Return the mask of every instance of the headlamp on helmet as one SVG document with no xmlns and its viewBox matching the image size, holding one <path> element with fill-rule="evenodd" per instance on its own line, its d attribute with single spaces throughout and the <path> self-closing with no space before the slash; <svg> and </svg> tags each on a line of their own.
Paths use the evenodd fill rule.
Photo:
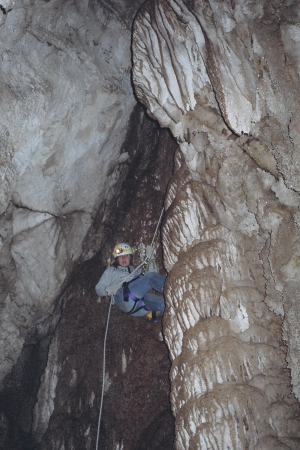
<svg viewBox="0 0 300 450">
<path fill-rule="evenodd" d="M 133 253 L 133 251 L 130 245 L 126 243 L 120 243 L 115 246 L 113 251 L 112 254 L 114 258 L 117 258 L 118 256 L 127 255 L 127 254 L 132 255 Z"/>
</svg>

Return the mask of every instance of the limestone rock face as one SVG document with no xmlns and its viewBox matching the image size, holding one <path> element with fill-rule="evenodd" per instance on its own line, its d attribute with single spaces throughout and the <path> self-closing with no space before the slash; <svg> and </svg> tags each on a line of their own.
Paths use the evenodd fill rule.
<svg viewBox="0 0 300 450">
<path fill-rule="evenodd" d="M 0 335 L 0 445 L 7 450 L 95 449 L 95 445 L 102 381 L 106 392 L 100 433 L 100 449 L 149 450 L 173 448 L 173 432 L 177 449 L 249 449 L 253 450 L 300 449 L 299 308 L 300 201 L 299 152 L 299 45 L 300 9 L 298 1 L 161 0 L 21 1 L 5 0 L 0 7 L 1 72 L 0 131 Z M 103 340 L 109 299 L 97 299 L 94 287 L 109 261 L 112 246 L 118 241 L 128 240 L 136 248 L 136 263 L 143 257 L 144 243 L 150 243 L 164 200 L 165 210 L 161 235 L 163 248 L 158 248 L 159 270 L 168 274 L 165 291 L 167 305 L 164 319 L 155 326 L 112 309 L 107 346 L 107 367 L 102 380 Z M 137 107 L 131 83 L 139 100 L 146 106 L 149 115 L 171 131 L 179 146 L 169 134 L 145 118 L 141 105 Z M 169 376 L 171 381 L 171 406 L 176 423 L 175 430 L 169 403 Z M 132 39 L 132 20 L 143 2 L 134 23 Z M 170 177 L 176 148 L 174 171 Z"/>
<path fill-rule="evenodd" d="M 125 139 L 121 147 L 128 157 L 120 172 L 117 185 L 112 191 L 112 199 L 105 207 L 105 214 L 100 206 L 84 245 L 86 253 L 101 247 L 92 258 L 80 261 L 73 271 L 66 287 L 56 301 L 52 313 L 39 320 L 27 334 L 19 358 L 1 384 L 0 397 L 0 448 L 7 450 L 51 450 L 61 448 L 81 450 L 96 448 L 96 440 L 102 391 L 104 387 L 104 401 L 100 424 L 99 449 L 124 448 L 134 450 L 154 450 L 158 448 L 171 449 L 174 438 L 174 420 L 169 403 L 169 378 L 170 362 L 166 345 L 161 332 L 161 320 L 156 325 L 143 318 L 129 316 L 112 306 L 107 335 L 104 366 L 103 359 L 104 338 L 108 319 L 109 298 L 97 298 L 95 286 L 110 260 L 111 252 L 115 243 L 125 240 L 131 243 L 135 250 L 134 264 L 138 265 L 145 254 L 145 244 L 150 243 L 162 209 L 167 183 L 171 176 L 176 143 L 168 131 L 160 129 L 146 116 L 141 105 L 136 105 L 130 117 Z M 160 245 L 157 250 L 158 269 L 163 272 Z"/>
<path fill-rule="evenodd" d="M 150 243 L 161 211 L 168 181 L 171 176 L 176 143 L 168 131 L 159 129 L 157 123 L 145 116 L 144 108 L 136 103 L 131 84 L 131 30 L 133 18 L 143 0 L 5 1 L 0 4 L 1 75 L 0 80 L 0 309 L 0 448 L 7 450 L 95 449 L 102 385 L 106 390 L 100 430 L 99 449 L 154 450 L 158 448 L 171 448 L 174 438 L 174 421 L 169 402 L 169 361 L 167 348 L 161 333 L 161 321 L 157 325 L 125 315 L 116 308 L 112 309 L 107 339 L 106 368 L 103 378 L 103 342 L 110 299 L 97 299 L 95 287 L 109 260 L 115 242 L 129 241 L 136 250 L 135 263 L 144 257 L 145 245 Z M 160 246 L 157 265 L 163 271 Z"/>
<path fill-rule="evenodd" d="M 31 435 L 36 447 L 41 450 L 50 450 L 57 448 L 91 449 L 95 447 L 99 416 L 102 382 L 104 389 L 104 398 L 99 437 L 99 449 L 122 448 L 136 450 L 148 450 L 160 448 L 171 449 L 174 438 L 174 423 L 169 401 L 169 376 L 170 364 L 167 348 L 161 333 L 161 320 L 155 325 L 144 318 L 128 316 L 113 306 L 108 320 L 109 298 L 96 298 L 95 286 L 107 265 L 113 242 L 128 241 L 135 248 L 134 264 L 138 265 L 144 256 L 145 244 L 151 241 L 163 204 L 167 182 L 171 176 L 174 151 L 177 145 L 166 130 L 159 130 L 156 124 L 149 120 L 140 106 L 136 106 L 131 116 L 127 133 L 123 146 L 129 155 L 130 166 L 121 191 L 113 203 L 110 213 L 95 220 L 94 228 L 106 228 L 105 239 L 100 252 L 77 267 L 72 276 L 71 281 L 58 306 L 61 310 L 54 334 L 49 346 L 49 351 L 36 396 L 33 412 Z M 105 354 L 105 375 L 103 381 L 103 349 L 107 320 L 109 321 Z"/>
<path fill-rule="evenodd" d="M 176 448 L 226 449 L 246 449 L 299 448 L 300 355 L 299 350 L 299 189 L 299 44 L 298 39 L 300 22 L 298 2 L 287 2 L 210 1 L 154 0 L 144 4 L 135 21 L 133 35 L 133 80 L 138 97 L 146 105 L 148 113 L 164 127 L 169 128 L 179 144 L 174 173 L 165 201 L 166 215 L 163 226 L 164 264 L 169 273 L 166 289 L 167 310 L 164 319 L 164 332 L 172 360 L 171 379 L 171 402 L 176 421 Z"/>
<path fill-rule="evenodd" d="M 1 53 L 0 150 L 0 253 L 1 337 L 0 352 L 1 380 L 9 372 L 19 355 L 27 333 L 35 324 L 53 312 L 56 299 L 79 258 L 91 257 L 98 249 L 93 247 L 84 253 L 83 244 L 99 207 L 110 200 L 114 187 L 118 186 L 122 166 L 128 158 L 128 153 L 122 151 L 121 146 L 126 134 L 129 118 L 135 103 L 130 81 L 131 57 L 130 51 L 131 27 L 133 16 L 141 1 L 127 2 L 71 1 L 2 2 L 0 27 Z"/>
</svg>

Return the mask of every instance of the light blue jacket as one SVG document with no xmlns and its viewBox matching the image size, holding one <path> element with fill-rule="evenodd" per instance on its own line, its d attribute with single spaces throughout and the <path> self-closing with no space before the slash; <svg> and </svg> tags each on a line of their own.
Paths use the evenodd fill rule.
<svg viewBox="0 0 300 450">
<path fill-rule="evenodd" d="M 116 284 L 120 284 L 120 288 L 124 281 L 129 281 L 133 278 L 140 274 L 140 270 L 138 270 L 131 274 L 135 268 L 132 266 L 130 266 L 130 270 L 126 267 L 118 266 L 117 268 L 113 266 L 109 266 L 104 272 L 100 279 L 95 288 L 96 292 L 99 297 L 108 295 L 107 291 L 107 287 Z"/>
</svg>

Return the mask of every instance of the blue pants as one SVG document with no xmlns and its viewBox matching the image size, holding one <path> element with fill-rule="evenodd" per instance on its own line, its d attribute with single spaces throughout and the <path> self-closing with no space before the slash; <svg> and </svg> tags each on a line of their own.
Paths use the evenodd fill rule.
<svg viewBox="0 0 300 450">
<path fill-rule="evenodd" d="M 161 315 L 163 314 L 165 307 L 163 295 L 156 295 L 148 292 L 151 288 L 162 294 L 165 281 L 165 277 L 155 272 L 147 272 L 146 274 L 131 282 L 129 285 L 130 292 L 137 298 L 142 299 L 146 308 L 140 310 L 132 314 L 141 316 L 147 314 L 147 311 L 160 311 Z M 134 302 L 130 299 L 124 302 L 123 287 L 117 291 L 115 298 L 115 305 L 125 312 L 129 312 L 135 303 L 136 305 L 135 310 L 144 305 L 141 300 Z"/>
</svg>

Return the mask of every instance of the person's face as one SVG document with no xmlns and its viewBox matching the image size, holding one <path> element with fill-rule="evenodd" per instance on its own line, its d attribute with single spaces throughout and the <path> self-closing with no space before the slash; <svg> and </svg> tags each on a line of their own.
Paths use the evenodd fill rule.
<svg viewBox="0 0 300 450">
<path fill-rule="evenodd" d="M 118 256 L 118 262 L 120 266 L 124 267 L 128 267 L 130 264 L 130 259 L 131 255 L 127 254 L 123 254 L 125 255 Z"/>
</svg>

